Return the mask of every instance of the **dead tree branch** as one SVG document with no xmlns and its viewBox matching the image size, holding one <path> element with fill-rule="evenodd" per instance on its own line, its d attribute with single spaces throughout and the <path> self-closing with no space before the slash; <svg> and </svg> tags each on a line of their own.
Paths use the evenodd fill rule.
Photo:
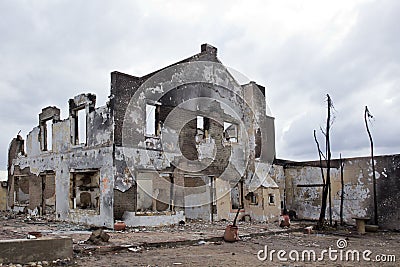
<svg viewBox="0 0 400 267">
<path fill-rule="evenodd" d="M 316 136 L 316 130 L 314 130 L 314 139 L 316 143 L 318 151 L 319 157 L 319 161 L 320 165 L 321 175 L 324 186 L 325 186 L 325 179 L 323 170 L 322 161 L 322 157 L 326 158 L 325 157 L 325 155 L 324 157 L 322 150 L 321 152 L 320 146 L 318 140 Z"/>
<path fill-rule="evenodd" d="M 341 194 L 340 211 L 340 225 L 344 226 L 343 214 L 344 196 L 344 172 L 343 167 L 344 169 L 344 165 L 340 152 L 340 169 L 341 187 Z"/>
<path fill-rule="evenodd" d="M 366 128 L 369 138 L 370 142 L 371 158 L 372 164 L 373 184 L 373 193 L 374 201 L 373 199 L 374 205 L 374 224 L 377 225 L 378 225 L 378 216 L 377 205 L 376 186 L 376 182 L 375 167 L 374 156 L 373 145 L 373 141 L 371 133 L 369 129 L 368 123 L 368 119 L 372 119 L 374 117 L 373 116 L 368 109 L 367 105 L 366 107 L 365 105 L 364 119 Z"/>
<path fill-rule="evenodd" d="M 330 167 L 331 159 L 330 136 L 330 129 L 332 125 L 331 112 L 332 107 L 333 109 L 333 103 L 328 93 L 327 95 L 327 111 L 326 130 L 324 134 L 325 135 L 326 161 L 326 169 L 327 167 L 326 176 L 326 182 L 324 188 L 323 186 L 322 200 L 320 216 L 318 222 L 318 228 L 323 228 L 325 218 L 327 203 L 328 195 L 329 193 L 329 207 L 330 221 L 330 225 L 332 225 L 332 218 L 331 195 L 331 190 Z"/>
</svg>

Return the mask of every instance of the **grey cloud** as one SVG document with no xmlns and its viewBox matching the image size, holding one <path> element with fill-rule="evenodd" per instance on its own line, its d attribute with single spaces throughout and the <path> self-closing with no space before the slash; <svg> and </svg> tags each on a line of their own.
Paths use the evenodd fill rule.
<svg viewBox="0 0 400 267">
<path fill-rule="evenodd" d="M 316 159 L 316 150 L 312 132 L 324 124 L 326 109 L 324 100 L 326 93 L 330 93 L 335 103 L 337 111 L 332 133 L 332 147 L 334 155 L 343 152 L 344 156 L 366 155 L 369 145 L 362 119 L 364 106 L 368 105 L 376 118 L 373 129 L 377 153 L 398 153 L 400 149 L 398 138 L 400 127 L 398 121 L 400 93 L 400 32 L 399 23 L 400 3 L 396 1 L 365 2 L 356 6 L 357 17 L 355 23 L 341 42 L 328 51 L 330 33 L 334 21 L 326 25 L 326 32 L 318 36 L 300 30 L 282 40 L 273 39 L 281 29 L 280 25 L 266 17 L 255 17 L 247 21 L 225 19 L 225 13 L 231 11 L 229 4 L 217 2 L 211 8 L 202 2 L 195 2 L 188 16 L 172 16 L 166 6 L 168 2 L 95 1 L 0 1 L 0 8 L 0 54 L 1 66 L 0 92 L 1 100 L 0 118 L 2 125 L 8 125 L 0 134 L 0 170 L 6 167 L 6 153 L 10 139 L 21 129 L 24 136 L 37 124 L 37 115 L 47 104 L 62 107 L 62 118 L 67 117 L 67 100 L 80 92 L 94 92 L 98 97 L 97 105 L 105 105 L 109 91 L 109 72 L 117 70 L 140 76 L 198 52 L 200 43 L 208 42 L 218 47 L 221 60 L 228 66 L 237 70 L 266 87 L 271 108 L 276 119 L 277 156 L 281 158 L 298 159 Z M 274 23 L 276 32 L 253 31 Z M 256 8 L 249 3 L 249 8 L 268 9 L 270 5 L 266 2 Z M 289 120 L 292 125 L 287 129 Z"/>
</svg>

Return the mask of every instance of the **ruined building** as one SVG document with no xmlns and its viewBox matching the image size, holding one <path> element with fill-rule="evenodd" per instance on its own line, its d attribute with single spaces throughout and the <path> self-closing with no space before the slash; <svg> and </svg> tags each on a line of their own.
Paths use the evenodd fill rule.
<svg viewBox="0 0 400 267">
<path fill-rule="evenodd" d="M 355 224 L 354 217 L 370 218 L 369 223 L 374 224 L 375 209 L 377 213 L 377 224 L 383 229 L 400 230 L 398 222 L 400 218 L 400 182 L 400 154 L 390 155 L 375 156 L 376 194 L 376 208 L 374 204 L 374 197 L 372 159 L 368 157 L 344 158 L 341 163 L 339 159 L 333 159 L 331 163 L 331 194 L 332 218 L 333 222 L 340 222 L 342 205 L 342 220 L 348 224 Z M 279 170 L 276 181 L 279 186 L 285 209 L 296 211 L 298 218 L 310 220 L 318 220 L 321 208 L 323 183 L 319 161 L 301 162 L 296 162 L 284 160 L 276 160 L 273 167 Z M 329 222 L 330 212 L 328 203 L 326 215 Z M 325 175 L 326 173 L 326 165 L 322 164 Z"/>
<path fill-rule="evenodd" d="M 265 88 L 253 82 L 241 86 L 217 58 L 217 49 L 207 44 L 203 44 L 200 53 L 141 78 L 118 72 L 112 72 L 109 100 L 105 106 L 96 107 L 96 96 L 92 94 L 81 94 L 69 100 L 69 113 L 67 119 L 61 119 L 60 109 L 51 106 L 43 109 L 38 118 L 38 124 L 28 135 L 25 141 L 20 135 L 13 139 L 9 149 L 8 174 L 8 209 L 35 214 L 54 214 L 56 219 L 109 227 L 114 225 L 115 220 L 123 220 L 128 225 L 156 225 L 176 223 L 187 218 L 211 221 L 225 219 L 231 220 L 239 208 L 242 216 L 248 215 L 255 221 L 275 221 L 280 213 L 281 205 L 279 189 L 274 180 L 274 168 L 270 166 L 275 156 L 274 118 L 266 115 Z"/>
</svg>

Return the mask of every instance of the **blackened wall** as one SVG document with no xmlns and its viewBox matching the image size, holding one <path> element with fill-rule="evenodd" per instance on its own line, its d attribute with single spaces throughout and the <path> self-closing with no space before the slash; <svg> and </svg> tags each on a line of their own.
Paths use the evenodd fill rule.
<svg viewBox="0 0 400 267">
<path fill-rule="evenodd" d="M 117 220 L 121 220 L 125 211 L 132 212 L 134 212 L 136 208 L 136 186 L 132 186 L 131 188 L 124 192 L 119 191 L 121 190 L 114 189 L 114 219 Z"/>
<path fill-rule="evenodd" d="M 377 170 L 379 177 L 377 180 L 377 191 L 378 213 L 378 218 L 379 224 L 382 228 L 391 229 L 395 229 L 400 230 L 399 222 L 400 218 L 400 155 L 393 155 L 389 156 L 382 156 L 376 158 L 377 166 Z"/>
</svg>

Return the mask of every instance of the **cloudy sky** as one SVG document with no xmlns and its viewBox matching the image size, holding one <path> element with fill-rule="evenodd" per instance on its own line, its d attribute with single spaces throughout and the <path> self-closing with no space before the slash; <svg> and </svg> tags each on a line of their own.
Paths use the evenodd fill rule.
<svg viewBox="0 0 400 267">
<path fill-rule="evenodd" d="M 366 156 L 369 152 L 369 143 L 363 120 L 364 106 L 368 106 L 375 118 L 371 127 L 377 155 L 400 153 L 400 125 L 397 116 L 400 112 L 400 1 L 392 0 L 298 1 L 142 1 L 0 0 L 0 169 L 6 170 L 8 143 L 21 129 L 24 139 L 32 128 L 38 124 L 38 115 L 43 107 L 54 105 L 60 107 L 62 120 L 68 116 L 68 99 L 82 92 L 96 93 L 98 105 L 105 105 L 109 92 L 110 72 L 116 70 L 134 75 L 141 76 L 199 52 L 201 43 L 209 43 L 217 47 L 220 60 L 227 66 L 237 70 L 258 83 L 266 86 L 269 105 L 276 120 L 276 135 L 277 157 L 295 160 L 317 159 L 313 130 L 323 127 L 326 114 L 326 94 L 330 93 L 335 105 L 335 120 L 332 131 L 332 148 L 334 158 L 342 153 L 343 157 Z"/>
</svg>

